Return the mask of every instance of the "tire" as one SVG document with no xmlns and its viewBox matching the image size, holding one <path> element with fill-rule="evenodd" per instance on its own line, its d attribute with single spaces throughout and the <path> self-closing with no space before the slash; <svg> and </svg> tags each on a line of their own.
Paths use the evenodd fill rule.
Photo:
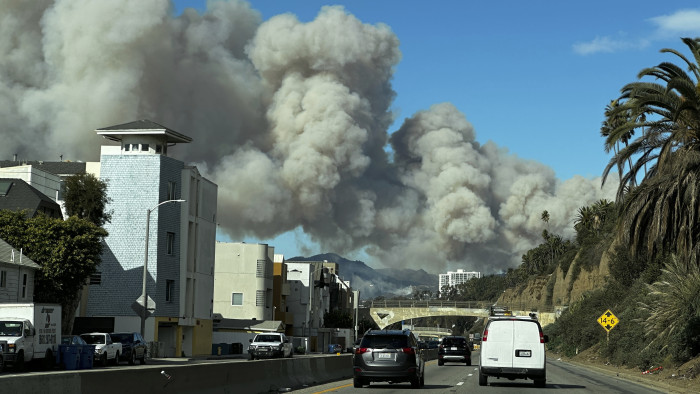
<svg viewBox="0 0 700 394">
<path fill-rule="evenodd" d="M 353 384 L 354 388 L 362 388 L 363 386 L 363 381 L 358 378 L 353 378 Z"/>
<path fill-rule="evenodd" d="M 410 384 L 411 382 L 411 387 L 415 389 L 420 388 L 420 379 L 418 376 L 411 378 Z"/>
<path fill-rule="evenodd" d="M 546 378 L 542 378 L 544 379 L 535 379 L 534 382 L 534 386 L 538 388 L 544 388 L 546 385 Z"/>
<path fill-rule="evenodd" d="M 444 365 L 444 361 L 440 359 L 438 359 L 438 366 L 442 366 Z"/>
<path fill-rule="evenodd" d="M 118 350 L 115 355 L 115 357 L 113 361 L 113 365 L 119 365 L 120 352 Z"/>
<path fill-rule="evenodd" d="M 467 358 L 466 363 L 467 366 L 471 366 L 472 365 L 471 358 Z"/>
<path fill-rule="evenodd" d="M 2 372 L 4 368 L 4 360 L 2 354 L 0 354 L 0 372 Z"/>
<path fill-rule="evenodd" d="M 424 373 L 423 373 L 420 378 L 419 385 L 420 387 L 424 387 L 425 383 L 425 378 Z"/>
<path fill-rule="evenodd" d="M 252 353 L 250 356 L 250 360 L 252 361 L 255 360 L 255 357 Z"/>
<path fill-rule="evenodd" d="M 140 363 L 141 365 L 145 365 L 146 363 L 146 350 L 144 349 L 142 356 L 140 359 Z"/>
<path fill-rule="evenodd" d="M 479 373 L 479 386 L 487 386 L 488 382 L 487 381 L 487 375 L 485 375 L 480 372 Z"/>
<path fill-rule="evenodd" d="M 104 353 L 102 353 L 100 357 L 100 362 L 101 366 L 105 367 L 106 366 L 108 361 L 106 352 Z"/>
<path fill-rule="evenodd" d="M 132 349 L 131 352 L 131 354 L 128 360 L 128 364 L 130 365 L 134 365 L 136 361 L 136 354 L 135 349 Z"/>
<path fill-rule="evenodd" d="M 17 354 L 16 362 L 15 360 L 14 368 L 15 370 L 20 372 L 24 371 L 26 366 L 25 363 L 24 357 L 24 353 L 25 352 L 21 351 Z"/>
<path fill-rule="evenodd" d="M 294 350 L 292 349 L 290 352 L 289 358 L 293 358 L 294 354 Z"/>
<path fill-rule="evenodd" d="M 47 349 L 46 352 L 45 357 L 43 361 L 43 366 L 45 370 L 52 370 L 54 367 L 55 358 L 51 349 Z"/>
</svg>

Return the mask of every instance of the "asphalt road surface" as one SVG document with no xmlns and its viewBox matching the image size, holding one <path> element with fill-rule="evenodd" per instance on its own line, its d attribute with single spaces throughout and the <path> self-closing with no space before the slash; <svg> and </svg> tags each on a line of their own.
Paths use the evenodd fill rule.
<svg viewBox="0 0 700 394">
<path fill-rule="evenodd" d="M 464 364 L 450 363 L 438 367 L 436 360 L 430 361 L 426 364 L 426 373 L 425 386 L 417 391 L 429 393 L 484 393 L 495 394 L 506 393 L 510 394 L 548 392 L 553 393 L 598 394 L 607 393 L 630 394 L 647 394 L 664 392 L 616 377 L 604 374 L 571 364 L 553 359 L 547 359 L 547 379 L 545 388 L 536 388 L 531 380 L 516 380 L 498 379 L 489 377 L 487 386 L 483 387 L 478 385 L 478 365 L 466 366 Z M 412 390 L 410 383 L 391 384 L 382 382 L 373 383 L 360 389 L 353 387 L 352 379 L 295 390 L 294 393 L 348 393 L 353 392 L 389 394 L 396 393 L 405 393 Z M 472 353 L 473 360 L 478 361 L 478 353 Z"/>
</svg>

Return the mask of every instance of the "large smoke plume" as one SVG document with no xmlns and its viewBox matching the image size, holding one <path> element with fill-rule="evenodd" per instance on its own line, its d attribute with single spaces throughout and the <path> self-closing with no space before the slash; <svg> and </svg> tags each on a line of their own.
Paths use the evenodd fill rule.
<svg viewBox="0 0 700 394">
<path fill-rule="evenodd" d="M 570 237 L 577 209 L 601 198 L 612 198 L 616 185 L 611 182 L 601 191 L 599 179 L 574 178 L 561 182 L 546 165 L 522 159 L 491 143 L 480 144 L 467 117 L 450 103 L 439 103 L 410 117 L 392 134 L 392 74 L 401 57 L 398 38 L 387 25 L 367 25 L 340 7 L 325 7 L 312 22 L 302 23 L 289 13 L 262 22 L 260 14 L 243 1 L 211 2 L 203 14 L 191 9 L 176 17 L 168 0 L 124 0 L 117 2 L 82 0 L 0 0 L 0 134 L 0 159 L 16 154 L 25 159 L 97 161 L 102 140 L 95 135 L 94 129 L 146 118 L 193 137 L 193 143 L 176 147 L 170 154 L 195 165 L 219 186 L 219 227 L 234 240 L 249 237 L 268 239 L 299 227 L 325 250 L 342 254 L 362 249 L 385 266 L 423 267 L 434 273 L 458 267 L 493 272 L 518 265 L 522 253 L 541 242 L 541 211 L 550 211 L 549 231 Z"/>
</svg>

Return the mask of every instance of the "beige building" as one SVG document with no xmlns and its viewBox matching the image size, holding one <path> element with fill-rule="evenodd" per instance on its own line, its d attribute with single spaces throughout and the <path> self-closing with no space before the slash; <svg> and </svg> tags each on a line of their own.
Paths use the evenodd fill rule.
<svg viewBox="0 0 700 394">
<path fill-rule="evenodd" d="M 216 257 L 214 278 L 214 299 L 213 304 L 214 312 L 219 314 L 226 319 L 242 319 L 273 320 L 274 307 L 273 298 L 273 272 L 274 248 L 264 244 L 228 243 L 216 242 Z"/>
</svg>

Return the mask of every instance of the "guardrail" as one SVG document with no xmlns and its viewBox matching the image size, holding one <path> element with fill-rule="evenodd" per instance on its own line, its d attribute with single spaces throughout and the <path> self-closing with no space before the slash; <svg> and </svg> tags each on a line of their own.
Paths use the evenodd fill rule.
<svg viewBox="0 0 700 394">
<path fill-rule="evenodd" d="M 440 307 L 471 308 L 469 309 L 488 309 L 493 303 L 489 301 L 453 301 L 431 300 L 381 300 L 379 301 L 372 301 L 369 303 L 371 308 L 378 308 L 385 307 L 383 308 L 400 307 L 411 308 Z"/>
</svg>

